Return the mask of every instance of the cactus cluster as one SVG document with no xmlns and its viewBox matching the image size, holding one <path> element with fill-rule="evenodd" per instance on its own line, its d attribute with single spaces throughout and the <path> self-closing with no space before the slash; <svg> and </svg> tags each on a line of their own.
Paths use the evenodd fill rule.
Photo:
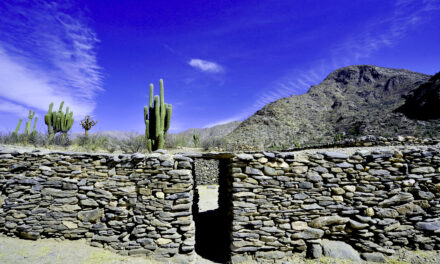
<svg viewBox="0 0 440 264">
<path fill-rule="evenodd" d="M 28 119 L 25 126 L 24 135 L 27 137 L 31 136 L 29 135 L 36 136 L 37 132 L 36 130 L 36 126 L 38 119 L 38 117 L 35 117 L 32 133 L 31 132 L 31 127 L 32 119 L 33 119 L 35 115 L 35 111 L 33 111 L 29 110 Z M 20 117 L 19 122 L 15 130 L 12 134 L 15 136 L 17 136 L 21 126 L 23 119 L 21 118 Z"/>
<path fill-rule="evenodd" d="M 48 132 L 49 136 L 48 143 L 50 143 L 54 137 L 56 133 L 61 132 L 63 135 L 63 141 L 65 141 L 68 132 L 72 126 L 74 121 L 73 116 L 73 112 L 69 112 L 69 107 L 66 107 L 66 112 L 64 113 L 62 109 L 64 104 L 64 100 L 60 106 L 58 112 L 52 111 L 53 103 L 50 104 L 48 113 L 45 116 L 45 122 L 48 127 Z"/>
<path fill-rule="evenodd" d="M 164 103 L 164 92 L 163 81 L 164 80 L 160 79 L 160 96 L 156 95 L 157 96 L 153 96 L 154 88 L 153 84 L 150 84 L 149 99 L 149 106 L 144 106 L 144 121 L 146 126 L 145 133 L 145 137 L 147 144 L 147 148 L 149 152 L 159 149 L 163 149 L 165 141 L 165 137 L 170 125 L 172 110 L 172 105 Z"/>
<path fill-rule="evenodd" d="M 81 125 L 85 131 L 85 137 L 88 137 L 88 132 L 93 126 L 97 124 L 98 121 L 91 120 L 89 115 L 85 115 L 87 116 L 81 121 Z"/>
</svg>

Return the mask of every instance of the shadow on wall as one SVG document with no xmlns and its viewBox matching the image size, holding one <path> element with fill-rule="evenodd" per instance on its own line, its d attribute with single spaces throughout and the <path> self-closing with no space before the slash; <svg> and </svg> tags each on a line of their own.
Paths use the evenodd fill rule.
<svg viewBox="0 0 440 264">
<path fill-rule="evenodd" d="M 209 260 L 220 263 L 225 263 L 229 261 L 230 251 L 230 238 L 227 222 L 227 217 L 221 213 L 220 209 L 216 209 L 198 214 L 195 220 L 196 226 L 196 241 L 195 250 L 200 256 Z"/>
</svg>

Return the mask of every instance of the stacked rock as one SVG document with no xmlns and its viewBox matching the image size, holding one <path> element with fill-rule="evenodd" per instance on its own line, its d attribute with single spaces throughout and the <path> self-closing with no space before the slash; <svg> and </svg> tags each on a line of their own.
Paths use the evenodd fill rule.
<svg viewBox="0 0 440 264">
<path fill-rule="evenodd" d="M 440 147 L 410 148 L 401 147 L 400 151 L 358 151 L 353 155 L 337 152 L 317 152 L 302 160 L 295 159 L 295 153 L 260 153 L 235 155 L 232 165 L 232 183 L 233 211 L 232 236 L 232 255 L 250 254 L 255 256 L 264 254 L 270 258 L 279 258 L 290 255 L 292 251 L 303 251 L 309 248 L 319 256 L 319 249 L 323 238 L 331 240 L 343 240 L 362 252 L 380 252 L 386 254 L 393 254 L 394 250 L 402 247 L 428 249 L 440 249 L 440 151 Z"/>
<path fill-rule="evenodd" d="M 56 238 L 76 239 L 85 238 L 94 246 L 109 247 L 122 254 L 150 256 L 158 258 L 183 257 L 190 261 L 194 256 L 195 228 L 192 216 L 193 182 L 192 170 L 193 160 L 179 155 L 172 156 L 165 153 L 122 155 L 89 154 L 83 153 L 13 152 L 1 151 L 0 156 L 0 232 L 10 236 L 32 239 L 55 237 Z"/>
<path fill-rule="evenodd" d="M 219 161 L 215 159 L 195 159 L 194 162 L 194 166 L 195 180 L 197 185 L 207 185 L 218 184 L 219 170 Z"/>
</svg>

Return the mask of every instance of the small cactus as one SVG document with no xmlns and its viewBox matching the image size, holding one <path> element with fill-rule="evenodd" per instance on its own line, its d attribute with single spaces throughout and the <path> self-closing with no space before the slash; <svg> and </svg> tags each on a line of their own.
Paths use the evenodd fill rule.
<svg viewBox="0 0 440 264">
<path fill-rule="evenodd" d="M 87 139 L 88 135 L 88 132 L 93 126 L 97 124 L 98 121 L 91 120 L 89 115 L 85 115 L 87 116 L 81 121 L 81 125 L 85 131 L 85 136 Z"/>
<path fill-rule="evenodd" d="M 199 135 L 194 129 L 193 136 L 193 142 L 195 147 L 198 148 L 200 143 Z"/>
</svg>

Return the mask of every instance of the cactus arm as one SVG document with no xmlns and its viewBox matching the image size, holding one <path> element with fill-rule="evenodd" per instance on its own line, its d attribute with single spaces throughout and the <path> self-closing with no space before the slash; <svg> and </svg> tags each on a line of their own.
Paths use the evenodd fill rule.
<svg viewBox="0 0 440 264">
<path fill-rule="evenodd" d="M 73 112 L 70 112 L 69 122 L 69 126 L 68 130 L 70 130 L 73 125 L 74 121 L 73 116 Z"/>
<path fill-rule="evenodd" d="M 164 102 L 164 90 L 163 81 L 164 80 L 160 79 L 160 115 L 160 130 L 163 131 L 165 127 L 165 120 L 166 110 L 166 106 Z"/>
<path fill-rule="evenodd" d="M 14 132 L 13 131 L 13 135 L 17 135 L 22 123 L 23 119 L 21 118 L 20 117 L 19 122 Z"/>
<path fill-rule="evenodd" d="M 58 112 L 62 112 L 63 104 L 64 106 L 64 101 L 62 101 L 60 105 L 59 110 Z"/>
<path fill-rule="evenodd" d="M 55 124 L 55 113 L 52 111 L 53 107 L 53 102 L 51 102 L 49 106 L 49 108 L 48 113 L 44 116 L 45 123 L 48 127 L 48 131 L 49 137 L 47 143 L 48 144 L 50 143 L 53 137 L 54 133 L 53 128 Z"/>
<path fill-rule="evenodd" d="M 154 151 L 153 150 L 153 146 L 152 141 L 153 140 L 149 139 L 147 141 L 147 150 L 150 152 Z"/>
<path fill-rule="evenodd" d="M 48 127 L 48 133 L 49 135 L 53 133 L 52 126 L 52 115 L 50 112 L 48 113 L 44 116 L 45 123 Z"/>
<path fill-rule="evenodd" d="M 149 120 L 146 120 L 145 122 L 146 126 L 145 133 L 145 137 L 148 141 L 149 135 L 149 128 L 150 130 L 149 125 Z"/>
<path fill-rule="evenodd" d="M 149 97 L 149 108 L 152 108 L 153 106 L 153 100 L 154 96 L 153 95 L 154 89 L 154 85 L 152 84 L 150 84 Z"/>
<path fill-rule="evenodd" d="M 159 100 L 159 96 L 156 95 L 154 98 L 154 107 L 155 119 L 153 123 L 155 133 L 155 137 L 156 139 L 158 138 L 161 131 L 160 122 L 160 113 Z"/>
<path fill-rule="evenodd" d="M 166 134 L 170 127 L 172 112 L 172 105 L 170 104 L 167 105 L 165 120 L 164 134 Z"/>
<path fill-rule="evenodd" d="M 25 129 L 24 132 L 27 136 L 30 132 L 30 121 L 27 121 L 25 125 Z"/>
<path fill-rule="evenodd" d="M 25 129 L 25 133 L 26 135 L 30 135 L 31 131 L 29 130 L 31 130 L 31 126 L 32 120 L 35 115 L 35 111 L 33 111 L 29 110 L 28 119 L 27 123 L 26 121 Z"/>
<path fill-rule="evenodd" d="M 36 136 L 37 132 L 36 130 L 36 126 L 38 119 L 38 117 L 35 117 L 35 119 L 33 127 L 32 135 L 35 136 Z"/>
</svg>

